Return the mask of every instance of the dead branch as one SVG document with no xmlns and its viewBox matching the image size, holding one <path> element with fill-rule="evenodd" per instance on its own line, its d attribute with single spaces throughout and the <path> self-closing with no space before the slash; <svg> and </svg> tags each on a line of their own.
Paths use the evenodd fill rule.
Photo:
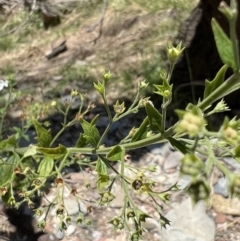
<svg viewBox="0 0 240 241">
<path fill-rule="evenodd" d="M 106 11 L 108 3 L 108 0 L 104 0 L 103 3 L 101 14 L 101 16 L 98 22 L 93 25 L 87 29 L 89 30 L 85 31 L 88 32 L 88 33 L 93 31 L 98 25 L 99 27 L 99 33 L 97 37 L 93 40 L 94 44 L 96 44 L 97 40 L 101 37 L 102 33 L 102 30 L 103 22 Z"/>
</svg>

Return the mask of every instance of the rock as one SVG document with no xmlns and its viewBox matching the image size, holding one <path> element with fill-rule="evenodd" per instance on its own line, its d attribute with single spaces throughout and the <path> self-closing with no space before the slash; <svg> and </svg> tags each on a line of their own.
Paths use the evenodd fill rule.
<svg viewBox="0 0 240 241">
<path fill-rule="evenodd" d="M 144 228 L 148 230 L 149 231 L 155 228 L 155 227 L 160 228 L 160 226 L 158 222 L 158 221 L 155 220 L 150 218 L 147 218 L 145 223 L 143 223 Z"/>
<path fill-rule="evenodd" d="M 73 234 L 76 230 L 76 226 L 74 225 L 69 225 L 66 231 L 66 235 L 69 236 Z"/>
<path fill-rule="evenodd" d="M 170 152 L 170 145 L 168 143 L 163 145 L 158 143 L 159 144 L 155 144 L 147 146 L 147 148 L 152 154 L 156 155 L 160 155 L 166 157 Z"/>
<path fill-rule="evenodd" d="M 72 198 L 65 198 L 64 200 L 64 204 L 67 211 L 70 216 L 76 215 L 80 212 L 84 213 L 82 214 L 87 214 L 87 208 L 85 204 L 81 201 L 77 201 L 75 198 L 71 197 Z"/>
<path fill-rule="evenodd" d="M 227 181 L 226 178 L 222 177 L 223 178 L 220 178 L 216 184 L 214 186 L 214 192 L 217 194 L 219 194 L 225 197 L 228 197 L 229 193 L 228 195 Z"/>
<path fill-rule="evenodd" d="M 119 184 L 116 184 L 113 189 L 113 196 L 114 194 L 116 198 L 110 203 L 110 207 L 117 208 L 122 208 L 124 204 L 124 198 L 125 194 L 122 188 Z"/>
<path fill-rule="evenodd" d="M 215 220 L 214 218 L 216 224 L 221 224 L 226 222 L 226 216 L 224 214 L 218 213 L 217 212 L 216 218 L 215 216 Z"/>
<path fill-rule="evenodd" d="M 226 163 L 235 169 L 240 170 L 240 165 L 234 158 L 230 157 L 225 157 L 227 158 L 223 158 L 224 162 Z"/>
<path fill-rule="evenodd" d="M 211 205 L 214 209 L 216 212 L 225 214 L 234 215 L 240 215 L 240 200 L 237 198 L 225 198 L 218 194 L 213 194 L 211 198 Z"/>
<path fill-rule="evenodd" d="M 175 151 L 177 152 L 173 152 L 168 155 L 164 162 L 163 167 L 164 170 L 167 171 L 171 169 L 176 169 L 180 164 L 181 160 L 184 156 L 181 152 Z"/>
<path fill-rule="evenodd" d="M 212 219 L 205 214 L 206 208 L 204 202 L 199 202 L 193 207 L 190 197 L 183 202 L 179 205 L 175 205 L 175 207 L 164 216 L 171 221 L 171 225 L 166 227 L 166 229 L 160 229 L 159 232 L 163 238 L 160 240 L 169 241 L 213 241 L 215 232 L 215 225 Z"/>
<path fill-rule="evenodd" d="M 55 234 L 58 240 L 59 238 L 59 240 L 63 239 L 65 234 L 64 233 L 64 232 L 58 229 L 58 231 L 57 229 Z"/>
<path fill-rule="evenodd" d="M 183 190 L 184 189 L 189 185 L 191 181 L 191 177 L 189 176 L 185 176 L 187 175 L 180 177 L 177 184 L 179 188 L 179 189 Z"/>
</svg>

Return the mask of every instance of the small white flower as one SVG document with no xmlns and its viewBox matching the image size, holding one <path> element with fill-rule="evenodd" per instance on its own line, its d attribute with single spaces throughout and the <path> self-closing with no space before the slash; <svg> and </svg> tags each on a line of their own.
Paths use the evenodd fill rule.
<svg viewBox="0 0 240 241">
<path fill-rule="evenodd" d="M 8 82 L 9 81 L 5 80 L 0 79 L 0 92 L 4 87 L 8 87 Z"/>
</svg>

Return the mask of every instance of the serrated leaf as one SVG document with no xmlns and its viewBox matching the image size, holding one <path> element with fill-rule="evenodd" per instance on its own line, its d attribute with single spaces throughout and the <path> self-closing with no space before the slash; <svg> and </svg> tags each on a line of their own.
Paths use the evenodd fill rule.
<svg viewBox="0 0 240 241">
<path fill-rule="evenodd" d="M 37 120 L 33 120 L 33 122 L 37 135 L 38 146 L 41 147 L 49 147 L 52 140 L 52 137 L 50 131 L 47 130 L 43 127 L 42 126 Z"/>
<path fill-rule="evenodd" d="M 15 166 L 16 166 L 20 159 L 19 155 L 16 153 L 14 153 L 7 159 L 8 160 L 1 163 L 0 164 L 0 186 L 2 186 L 8 182 L 11 178 L 12 177 Z"/>
<path fill-rule="evenodd" d="M 95 126 L 83 119 L 80 119 L 80 124 L 81 124 L 84 131 L 84 138 L 86 138 L 86 139 L 93 147 L 97 147 L 98 143 L 100 139 L 100 135 L 98 130 Z"/>
<path fill-rule="evenodd" d="M 2 150 L 6 148 L 16 147 L 17 145 L 17 141 L 15 135 L 13 135 L 9 137 L 8 138 L 1 141 L 0 144 L 0 150 Z"/>
<path fill-rule="evenodd" d="M 191 152 L 189 148 L 187 148 L 185 144 L 182 142 L 171 137 L 167 137 L 168 140 L 172 146 L 181 152 L 181 153 L 186 154 Z"/>
<path fill-rule="evenodd" d="M 145 106 L 145 107 L 149 121 L 149 125 L 151 130 L 154 131 L 159 131 L 160 133 L 161 129 L 162 115 L 153 107 L 151 103 L 147 102 Z"/>
<path fill-rule="evenodd" d="M 46 157 L 42 159 L 38 167 L 38 172 L 41 177 L 45 177 L 49 176 L 49 175 L 52 171 L 54 165 L 54 161 L 53 158 L 47 157 Z"/>
<path fill-rule="evenodd" d="M 96 172 L 99 174 L 106 174 L 107 176 L 108 172 L 108 168 L 106 164 L 99 158 L 98 159 L 96 165 Z"/>
<path fill-rule="evenodd" d="M 121 147 L 119 146 L 114 146 L 111 150 L 107 155 L 108 156 L 106 156 L 108 160 L 113 161 L 120 161 L 121 159 L 122 153 L 123 151 Z"/>
<path fill-rule="evenodd" d="M 215 77 L 212 81 L 207 80 L 205 81 L 205 85 L 204 98 L 208 97 L 213 91 L 221 85 L 224 81 L 225 74 L 228 67 L 227 65 L 224 65 L 218 72 Z"/>
<path fill-rule="evenodd" d="M 134 135 L 131 140 L 131 142 L 135 142 L 143 139 L 146 137 L 149 123 L 148 117 L 146 117 L 143 121 L 142 123 Z"/>
<path fill-rule="evenodd" d="M 66 154 L 67 152 L 67 148 L 60 144 L 58 147 L 54 148 L 50 148 L 38 147 L 37 150 L 44 154 L 45 157 L 53 158 L 54 159 L 59 159 L 63 158 Z"/>
<path fill-rule="evenodd" d="M 24 153 L 24 155 L 22 156 L 26 157 L 33 156 L 37 153 L 37 149 L 38 147 L 34 145 L 30 145 Z"/>
<path fill-rule="evenodd" d="M 236 70 L 236 65 L 234 61 L 234 59 L 233 48 L 232 43 L 215 19 L 212 19 L 211 25 L 212 23 L 212 28 L 214 35 L 214 37 L 218 52 L 221 59 L 224 64 L 226 64 L 234 70 Z"/>
<path fill-rule="evenodd" d="M 80 134 L 75 147 L 80 148 L 86 146 L 88 144 L 87 140 L 82 133 Z"/>
</svg>

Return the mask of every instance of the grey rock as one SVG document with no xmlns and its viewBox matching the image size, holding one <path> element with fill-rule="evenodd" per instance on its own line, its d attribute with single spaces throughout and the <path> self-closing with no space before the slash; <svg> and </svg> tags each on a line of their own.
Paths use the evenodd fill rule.
<svg viewBox="0 0 240 241">
<path fill-rule="evenodd" d="M 158 144 L 155 144 L 147 146 L 147 148 L 152 154 L 157 155 L 161 155 L 165 157 L 168 155 L 169 155 L 170 151 L 170 145 L 168 143 L 164 144 L 156 143 Z"/>
<path fill-rule="evenodd" d="M 206 212 L 206 208 L 204 202 L 199 202 L 193 207 L 190 197 L 183 202 L 179 205 L 175 205 L 172 210 L 170 210 L 165 217 L 171 221 L 171 226 L 168 225 L 166 229 L 160 229 L 159 231 L 160 235 L 164 241 L 213 241 L 215 233 L 215 226 L 214 222 L 211 218 L 207 216 Z"/>
<path fill-rule="evenodd" d="M 237 162 L 234 158 L 230 157 L 225 157 L 227 158 L 223 158 L 224 162 L 226 163 L 235 169 L 240 170 L 240 163 Z"/>
<path fill-rule="evenodd" d="M 74 225 L 70 225 L 67 227 L 66 234 L 68 236 L 69 236 L 73 234 L 74 234 L 74 233 L 76 230 L 76 226 Z"/>
<path fill-rule="evenodd" d="M 183 176 L 180 178 L 179 179 L 177 184 L 179 188 L 179 189 L 183 190 L 184 189 L 189 185 L 191 181 L 191 177 L 186 175 L 184 176 Z"/>
<path fill-rule="evenodd" d="M 163 165 L 163 169 L 166 171 L 170 169 L 174 169 L 178 167 L 180 164 L 181 160 L 184 156 L 181 152 L 175 151 L 177 152 L 173 152 L 169 154 L 165 160 Z"/>
<path fill-rule="evenodd" d="M 64 238 L 65 235 L 64 232 L 58 229 L 57 229 L 55 233 L 55 236 L 58 237 L 56 238 L 60 240 Z"/>
<path fill-rule="evenodd" d="M 67 198 L 64 200 L 64 204 L 67 211 L 70 216 L 76 215 L 80 212 L 84 214 L 87 214 L 87 208 L 85 204 L 81 201 L 77 201 L 76 199 L 71 198 Z"/>
<path fill-rule="evenodd" d="M 114 194 L 116 198 L 110 203 L 110 207 L 117 208 L 122 208 L 124 204 L 124 198 L 125 194 L 121 186 L 117 184 L 117 185 L 114 186 L 113 193 Z"/>
<path fill-rule="evenodd" d="M 227 196 L 229 195 L 227 186 L 228 186 L 227 180 L 223 177 L 221 178 L 220 178 L 216 184 L 214 186 L 214 192 L 217 194 L 219 194 L 225 197 L 229 197 Z"/>
</svg>

